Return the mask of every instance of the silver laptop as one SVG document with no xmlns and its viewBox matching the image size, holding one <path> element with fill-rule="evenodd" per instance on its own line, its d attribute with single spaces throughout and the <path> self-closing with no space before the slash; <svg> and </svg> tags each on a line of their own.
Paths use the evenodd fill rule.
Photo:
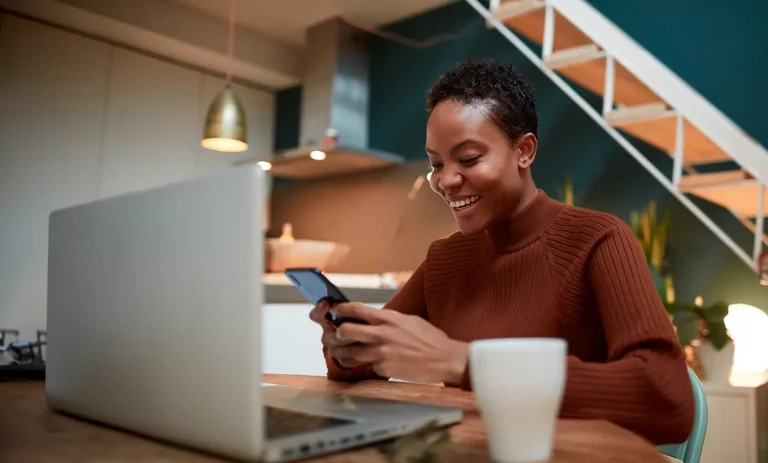
<svg viewBox="0 0 768 463">
<path fill-rule="evenodd" d="M 353 397 L 335 393 L 263 385 L 260 364 L 262 321 L 264 244 L 263 227 L 265 173 L 258 167 L 239 167 L 202 178 L 56 211 L 50 215 L 49 242 L 46 393 L 50 408 L 202 451 L 245 461 L 288 461 L 376 442 L 407 433 L 428 424 L 447 425 L 461 421 L 461 409 Z"/>
</svg>

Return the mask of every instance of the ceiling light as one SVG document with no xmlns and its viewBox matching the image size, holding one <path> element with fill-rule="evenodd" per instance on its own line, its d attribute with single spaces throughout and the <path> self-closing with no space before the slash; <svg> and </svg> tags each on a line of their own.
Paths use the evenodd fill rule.
<svg viewBox="0 0 768 463">
<path fill-rule="evenodd" d="M 318 161 L 326 159 L 326 153 L 322 151 L 318 150 L 315 150 L 310 152 L 310 157 L 314 160 L 318 160 Z"/>
<path fill-rule="evenodd" d="M 209 107 L 206 117 L 201 145 L 207 149 L 224 152 L 242 152 L 248 149 L 246 131 L 246 117 L 244 108 L 231 86 L 232 75 L 231 71 L 233 59 L 235 0 L 230 0 L 229 38 L 228 43 L 228 52 L 229 64 L 226 77 L 226 85 L 216 96 Z"/>
<path fill-rule="evenodd" d="M 265 171 L 268 171 L 272 169 L 272 163 L 271 163 L 267 161 L 258 161 L 257 164 L 260 167 Z"/>
<path fill-rule="evenodd" d="M 214 99 L 209 108 L 205 123 L 201 145 L 208 149 L 225 152 L 239 152 L 247 150 L 246 127 L 246 120 L 244 108 L 229 84 L 227 84 Z"/>
</svg>

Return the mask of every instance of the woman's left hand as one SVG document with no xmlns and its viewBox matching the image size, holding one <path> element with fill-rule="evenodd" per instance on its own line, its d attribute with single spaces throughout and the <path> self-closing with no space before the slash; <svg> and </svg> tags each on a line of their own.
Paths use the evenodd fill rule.
<svg viewBox="0 0 768 463">
<path fill-rule="evenodd" d="M 463 342 L 450 339 L 446 334 L 419 316 L 401 314 L 395 310 L 371 308 L 358 303 L 341 303 L 331 309 L 340 317 L 348 317 L 366 321 L 368 325 L 353 323 L 344 323 L 337 329 L 337 337 L 346 343 L 351 342 L 356 343 L 330 348 L 328 353 L 341 362 L 370 364 L 379 376 L 423 383 L 445 382 L 457 384 L 461 382 L 468 360 L 468 344 Z"/>
</svg>

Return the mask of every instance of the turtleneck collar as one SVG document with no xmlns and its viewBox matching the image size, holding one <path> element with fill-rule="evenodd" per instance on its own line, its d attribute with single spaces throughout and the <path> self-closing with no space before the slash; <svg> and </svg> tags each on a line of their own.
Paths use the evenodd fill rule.
<svg viewBox="0 0 768 463">
<path fill-rule="evenodd" d="M 526 246 L 534 241 L 543 234 L 558 214 L 566 205 L 549 198 L 544 191 L 538 190 L 537 194 L 532 201 L 516 214 L 492 226 L 487 230 L 487 234 L 491 241 L 495 251 L 501 253 L 513 252 Z"/>
</svg>

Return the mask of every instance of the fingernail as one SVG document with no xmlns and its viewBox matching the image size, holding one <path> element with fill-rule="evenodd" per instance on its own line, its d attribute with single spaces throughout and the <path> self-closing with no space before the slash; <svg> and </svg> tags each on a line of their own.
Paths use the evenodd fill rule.
<svg viewBox="0 0 768 463">
<path fill-rule="evenodd" d="M 335 331 L 335 336 L 337 340 L 342 341 L 341 334 L 340 336 L 340 331 L 338 330 Z"/>
</svg>

